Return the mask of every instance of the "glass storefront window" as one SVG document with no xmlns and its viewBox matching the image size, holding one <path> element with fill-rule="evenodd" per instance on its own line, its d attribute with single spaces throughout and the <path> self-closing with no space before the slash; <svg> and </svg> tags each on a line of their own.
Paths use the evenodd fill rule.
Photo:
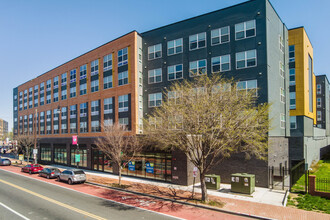
<svg viewBox="0 0 330 220">
<path fill-rule="evenodd" d="M 40 154 L 41 152 L 41 160 L 44 161 L 51 161 L 51 148 L 49 147 L 41 147 L 40 152 L 41 150 Z"/>
<path fill-rule="evenodd" d="M 77 154 L 80 154 L 80 158 L 79 167 L 87 167 L 87 150 L 86 148 L 82 148 L 78 150 L 76 149 L 78 148 L 71 148 L 71 165 L 73 166 L 77 166 L 76 157 Z"/>
<path fill-rule="evenodd" d="M 54 150 L 54 162 L 56 163 L 67 164 L 67 155 L 66 148 L 61 148 L 55 147 Z"/>
</svg>

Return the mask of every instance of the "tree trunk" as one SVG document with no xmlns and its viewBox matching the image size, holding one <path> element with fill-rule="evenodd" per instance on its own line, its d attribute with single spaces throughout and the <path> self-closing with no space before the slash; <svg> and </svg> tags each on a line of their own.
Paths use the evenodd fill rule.
<svg viewBox="0 0 330 220">
<path fill-rule="evenodd" d="M 28 147 L 27 150 L 27 163 L 29 163 L 29 158 L 30 160 L 29 156 L 30 158 L 30 152 Z"/>
<path fill-rule="evenodd" d="M 120 165 L 119 167 L 119 186 L 121 186 L 121 169 L 122 169 Z"/>
<path fill-rule="evenodd" d="M 202 194 L 202 201 L 207 202 L 209 201 L 208 194 L 207 195 L 207 190 L 205 182 L 205 174 L 201 172 L 200 173 L 201 188 Z"/>
</svg>

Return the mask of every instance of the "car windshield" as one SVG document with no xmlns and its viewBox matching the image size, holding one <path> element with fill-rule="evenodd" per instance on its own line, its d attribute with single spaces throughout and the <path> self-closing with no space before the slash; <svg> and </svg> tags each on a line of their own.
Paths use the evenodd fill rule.
<svg viewBox="0 0 330 220">
<path fill-rule="evenodd" d="M 40 165 L 35 165 L 32 167 L 40 167 Z"/>
<path fill-rule="evenodd" d="M 82 171 L 78 170 L 80 171 L 74 171 L 74 174 L 85 174 L 84 171 L 80 170 Z"/>
</svg>

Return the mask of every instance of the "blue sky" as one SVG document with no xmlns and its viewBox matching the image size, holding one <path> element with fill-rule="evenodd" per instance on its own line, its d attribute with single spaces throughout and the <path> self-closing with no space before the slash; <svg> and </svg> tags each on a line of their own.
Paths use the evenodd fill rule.
<svg viewBox="0 0 330 220">
<path fill-rule="evenodd" d="M 12 128 L 12 92 L 13 88 L 59 65 L 101 45 L 133 30 L 142 32 L 185 19 L 240 3 L 246 0 L 206 0 L 202 2 L 194 0 L 169 0 L 165 1 L 149 0 L 128 0 L 124 1 L 116 0 L 58 0 L 54 1 L 48 0 L 0 0 L 0 100 L 1 104 L 0 111 L 0 117 L 8 121 L 10 129 Z M 327 67 L 330 44 L 329 40 L 330 32 L 329 26 L 330 16 L 329 10 L 330 6 L 330 0 L 270 0 L 278 14 L 289 29 L 301 26 L 305 27 L 312 43 L 314 50 L 314 73 L 319 74 L 330 74 Z"/>
</svg>

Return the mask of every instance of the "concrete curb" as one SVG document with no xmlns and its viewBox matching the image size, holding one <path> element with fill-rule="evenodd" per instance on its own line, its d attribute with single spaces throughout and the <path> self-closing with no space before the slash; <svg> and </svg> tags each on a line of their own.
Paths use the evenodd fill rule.
<svg viewBox="0 0 330 220">
<path fill-rule="evenodd" d="M 167 198 L 165 198 L 148 194 L 144 193 L 137 192 L 119 188 L 115 187 L 108 186 L 92 182 L 90 182 L 86 181 L 87 184 L 93 185 L 101 187 L 110 189 L 124 192 L 133 194 L 138 195 L 149 197 L 160 200 L 167 201 L 184 205 L 186 205 L 201 208 L 219 212 L 245 217 L 248 217 L 256 219 L 269 220 L 273 220 L 273 219 L 260 216 L 243 213 L 230 211 L 218 208 L 202 205 L 179 201 Z"/>
</svg>

